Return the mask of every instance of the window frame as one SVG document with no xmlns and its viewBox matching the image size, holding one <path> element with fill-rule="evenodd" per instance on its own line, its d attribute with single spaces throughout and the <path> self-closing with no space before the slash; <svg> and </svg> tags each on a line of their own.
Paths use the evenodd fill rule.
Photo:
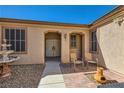
<svg viewBox="0 0 124 93">
<path fill-rule="evenodd" d="M 90 52 L 93 53 L 97 53 L 98 51 L 98 47 L 97 36 L 97 32 L 98 31 L 94 30 L 90 32 Z M 93 40 L 93 36 L 92 38 L 94 31 L 96 34 L 96 38 L 97 39 Z M 92 48 L 95 48 L 96 46 L 96 50 Z M 95 45 L 94 47 L 92 46 Z"/>
<path fill-rule="evenodd" d="M 72 34 L 70 35 L 70 46 L 71 48 L 77 48 L 77 35 L 76 34 Z M 74 39 L 72 40 L 72 36 L 75 36 L 75 40 Z M 72 44 L 73 43 L 73 44 Z M 74 44 L 75 43 L 75 44 Z M 73 46 L 72 46 L 73 45 Z"/>
<path fill-rule="evenodd" d="M 16 26 L 15 27 L 14 26 L 10 26 L 8 27 L 8 26 L 4 26 L 2 27 L 2 31 L 1 31 L 2 33 L 1 33 L 1 44 L 3 41 L 4 38 L 5 38 L 5 29 L 9 28 L 8 29 L 24 29 L 25 30 L 25 40 L 24 41 L 25 41 L 25 51 L 19 51 L 19 52 L 18 51 L 14 51 L 14 54 L 27 54 L 27 28 L 26 27 L 16 27 Z M 16 41 L 20 41 L 20 40 L 16 40 Z M 11 40 L 11 41 L 13 41 Z M 20 47 L 22 47 L 20 46 Z M 22 41 L 22 40 L 21 41 Z"/>
</svg>

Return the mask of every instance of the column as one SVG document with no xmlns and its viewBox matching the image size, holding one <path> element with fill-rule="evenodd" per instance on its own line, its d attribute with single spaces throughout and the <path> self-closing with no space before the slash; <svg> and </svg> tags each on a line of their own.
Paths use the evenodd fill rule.
<svg viewBox="0 0 124 93">
<path fill-rule="evenodd" d="M 42 52 L 41 56 L 41 60 L 44 65 L 45 61 L 45 33 L 43 31 L 41 34 L 41 41 L 42 39 L 41 46 L 41 54 Z"/>
<path fill-rule="evenodd" d="M 69 37 L 69 33 L 62 32 L 61 35 L 61 62 L 64 63 L 69 63 L 70 62 L 69 49 L 69 40 L 70 42 Z"/>
<path fill-rule="evenodd" d="M 82 60 L 85 60 L 85 36 L 82 32 L 82 46 L 81 44 L 82 48 Z"/>
<path fill-rule="evenodd" d="M 0 25 L 0 45 L 1 47 L 2 36 L 1 38 L 2 34 L 2 27 Z"/>
</svg>

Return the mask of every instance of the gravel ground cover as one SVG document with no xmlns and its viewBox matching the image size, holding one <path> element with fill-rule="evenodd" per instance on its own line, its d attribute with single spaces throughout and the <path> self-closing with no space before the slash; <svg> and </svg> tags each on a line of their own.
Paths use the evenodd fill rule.
<svg viewBox="0 0 124 93">
<path fill-rule="evenodd" d="M 12 75 L 8 77 L 4 78 L 0 78 L 0 88 L 37 88 L 40 81 L 41 77 L 44 67 L 43 65 L 36 64 L 34 65 L 15 65 L 11 66 L 12 71 Z"/>
</svg>

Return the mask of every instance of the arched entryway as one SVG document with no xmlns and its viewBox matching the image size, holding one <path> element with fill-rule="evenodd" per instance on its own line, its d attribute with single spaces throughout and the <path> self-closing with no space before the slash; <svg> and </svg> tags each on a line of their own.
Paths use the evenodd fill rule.
<svg viewBox="0 0 124 93">
<path fill-rule="evenodd" d="M 45 34 L 45 60 L 48 61 L 60 61 L 61 57 L 61 34 L 57 32 L 49 32 Z"/>
</svg>

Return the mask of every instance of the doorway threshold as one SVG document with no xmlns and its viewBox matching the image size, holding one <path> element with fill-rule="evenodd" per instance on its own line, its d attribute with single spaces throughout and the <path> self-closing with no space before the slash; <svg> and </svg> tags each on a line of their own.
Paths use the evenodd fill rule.
<svg viewBox="0 0 124 93">
<path fill-rule="evenodd" d="M 61 61 L 61 57 L 47 57 L 46 56 L 45 61 Z"/>
</svg>

